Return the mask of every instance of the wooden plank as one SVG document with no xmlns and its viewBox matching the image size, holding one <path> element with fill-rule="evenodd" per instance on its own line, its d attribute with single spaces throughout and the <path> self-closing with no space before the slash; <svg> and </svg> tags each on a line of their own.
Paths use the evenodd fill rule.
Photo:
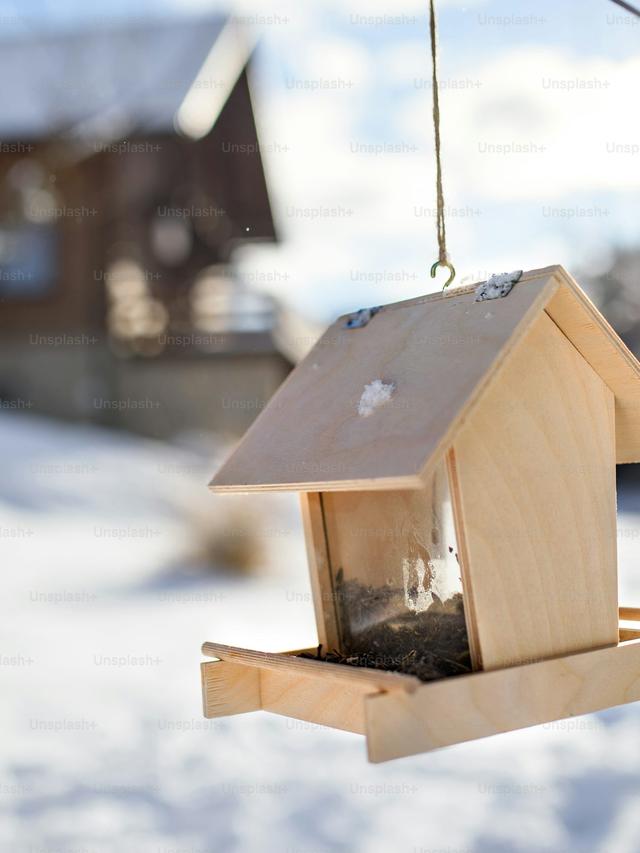
<svg viewBox="0 0 640 853">
<path fill-rule="evenodd" d="M 409 676 L 291 657 L 295 653 L 277 654 L 256 652 L 210 643 L 205 654 L 214 654 L 221 659 L 201 664 L 204 716 L 208 718 L 220 717 L 262 710 L 355 733 L 364 734 L 364 697 L 381 691 L 416 690 L 422 683 Z"/>
<path fill-rule="evenodd" d="M 544 312 L 499 372 L 455 440 L 455 454 L 460 493 L 461 522 L 466 534 L 472 600 L 483 667 L 492 669 L 618 642 L 614 417 L 613 394 Z"/>
<path fill-rule="evenodd" d="M 475 604 L 473 598 L 473 586 L 471 582 L 471 577 L 469 557 L 464 526 L 462 522 L 462 517 L 460 487 L 454 449 L 450 448 L 446 458 L 453 509 L 454 522 L 456 533 L 458 553 L 463 589 L 463 603 L 472 664 L 474 670 L 483 669 L 482 656 L 477 626 L 478 624 Z"/>
<path fill-rule="evenodd" d="M 341 664 L 334 664 L 285 654 L 256 651 L 209 642 L 205 642 L 202 647 L 203 655 L 216 658 L 250 668 L 268 670 L 338 682 L 344 685 L 365 684 L 380 690 L 404 690 L 410 692 L 420 685 L 419 680 L 411 676 L 398 673 Z"/>
<path fill-rule="evenodd" d="M 610 707 L 640 700 L 640 639 L 612 647 L 511 668 L 446 679 L 424 685 L 412 694 L 397 693 L 369 696 L 364 699 L 368 753 L 370 761 L 379 762 L 414 754 L 453 744 L 601 710 Z"/>
<path fill-rule="evenodd" d="M 619 630 L 619 638 L 621 643 L 626 641 L 640 639 L 640 629 L 636 628 L 629 628 L 621 627 Z"/>
<path fill-rule="evenodd" d="M 215 491 L 299 490 L 318 491 L 421 488 L 426 463 L 444 453 L 468 406 L 477 399 L 490 375 L 559 287 L 553 268 L 525 275 L 506 299 L 477 303 L 472 288 L 383 307 L 363 329 L 344 329 L 344 317 L 335 322 L 302 363 L 291 374 L 210 484 Z M 391 400 L 368 417 L 358 415 L 358 403 L 366 385 L 377 379 L 396 385 Z"/>
<path fill-rule="evenodd" d="M 525 273 L 507 299 L 478 303 L 473 300 L 475 285 L 383 307 L 363 329 L 346 330 L 340 317 L 287 380 L 212 481 L 214 491 L 300 490 L 315 491 L 400 489 L 420 488 L 453 440 L 456 431 L 482 394 L 483 387 L 543 308 L 616 396 L 618 463 L 640 461 L 640 364 L 567 272 L 558 265 Z M 367 419 L 357 415 L 357 403 L 364 386 L 377 378 L 397 385 L 391 401 Z"/>
<path fill-rule="evenodd" d="M 322 495 L 318 493 L 301 493 L 300 498 L 305 540 L 319 642 L 325 650 L 339 649 L 340 645 L 338 625 L 336 615 L 336 601 L 332 583 L 324 520 Z"/>
<path fill-rule="evenodd" d="M 220 660 L 201 663 L 201 673 L 203 697 L 203 709 L 205 718 L 213 718 L 239 714 L 258 710 L 262 707 L 260 692 L 260 676 L 258 670 Z"/>
<path fill-rule="evenodd" d="M 376 680 L 363 679 L 347 680 L 320 677 L 316 671 L 311 677 L 296 670 L 270 670 L 219 660 L 201 663 L 204 717 L 216 718 L 261 710 L 364 735 L 364 696 L 380 692 Z M 322 664 L 330 669 L 336 665 Z"/>
<path fill-rule="evenodd" d="M 355 681 L 350 683 L 328 679 L 306 676 L 291 672 L 262 670 L 260 674 L 263 709 L 270 712 L 355 733 L 364 734 L 364 697 L 380 692 L 375 684 Z"/>
<path fill-rule="evenodd" d="M 640 608 L 634 607 L 619 607 L 619 617 L 621 620 L 632 621 L 640 621 Z"/>
<path fill-rule="evenodd" d="M 616 402 L 616 457 L 618 463 L 640 462 L 640 363 L 570 275 L 560 267 L 557 275 L 562 278 L 563 286 L 557 291 L 546 308 L 547 312 L 585 359 L 600 376 L 614 394 Z"/>
</svg>

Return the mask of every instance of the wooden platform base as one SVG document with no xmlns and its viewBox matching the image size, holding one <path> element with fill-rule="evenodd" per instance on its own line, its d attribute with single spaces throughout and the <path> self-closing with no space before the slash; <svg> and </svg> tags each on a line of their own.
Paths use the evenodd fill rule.
<svg viewBox="0 0 640 853">
<path fill-rule="evenodd" d="M 621 628 L 622 637 L 634 637 L 614 646 L 513 667 L 424 683 L 411 676 L 317 661 L 296 657 L 299 652 L 272 654 L 209 643 L 203 644 L 203 654 L 218 660 L 202 663 L 204 715 L 209 718 L 262 710 L 365 735 L 370 762 L 381 762 L 483 737 L 584 714 L 640 700 L 640 632 L 635 628 Z"/>
</svg>

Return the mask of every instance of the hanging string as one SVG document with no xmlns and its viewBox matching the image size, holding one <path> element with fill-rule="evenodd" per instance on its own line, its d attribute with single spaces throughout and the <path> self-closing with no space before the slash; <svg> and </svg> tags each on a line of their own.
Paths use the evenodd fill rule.
<svg viewBox="0 0 640 853">
<path fill-rule="evenodd" d="M 434 5 L 434 0 L 430 0 L 430 32 L 432 63 L 432 83 L 433 115 L 436 165 L 437 224 L 437 234 L 439 254 L 439 261 L 442 265 L 448 260 L 446 246 L 446 231 L 444 215 L 444 199 L 442 181 L 441 152 L 440 123 L 439 90 L 437 71 L 437 57 L 436 24 Z"/>
<path fill-rule="evenodd" d="M 452 281 L 455 276 L 455 270 L 449 260 L 446 243 L 446 232 L 441 157 L 439 90 L 437 70 L 437 32 L 434 0 L 429 0 L 430 10 L 430 35 L 432 66 L 432 93 L 436 172 L 437 235 L 438 249 L 438 259 L 431 268 L 431 277 L 435 278 L 437 267 L 441 266 L 449 269 L 450 275 L 443 287 L 443 291 Z"/>
<path fill-rule="evenodd" d="M 624 0 L 611 0 L 616 4 L 630 13 L 640 18 L 640 10 L 636 8 L 629 3 Z"/>
</svg>

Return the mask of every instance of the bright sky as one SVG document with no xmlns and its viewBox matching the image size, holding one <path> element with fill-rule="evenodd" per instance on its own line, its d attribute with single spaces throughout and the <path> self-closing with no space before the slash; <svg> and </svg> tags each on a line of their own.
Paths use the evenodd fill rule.
<svg viewBox="0 0 640 853">
<path fill-rule="evenodd" d="M 245 249 L 238 260 L 245 277 L 290 300 L 299 309 L 324 321 L 345 310 L 402 299 L 438 289 L 427 273 L 436 257 L 433 142 L 426 0 L 278 0 L 241 0 L 232 5 L 237 14 L 253 17 L 263 38 L 256 70 L 256 106 L 281 246 Z M 607 0 L 540 0 L 526 4 L 503 0 L 475 0 L 466 4 L 439 0 L 442 135 L 449 252 L 463 284 L 495 272 L 562 263 L 575 273 L 606 268 L 611 246 L 637 243 L 640 229 L 640 110 L 640 23 Z M 203 0 L 138 0 L 102 0 L 88 9 L 83 0 L 37 3 L 0 4 L 0 16 L 23 15 L 38 21 L 75 20 L 93 15 L 198 13 L 230 7 Z"/>
</svg>

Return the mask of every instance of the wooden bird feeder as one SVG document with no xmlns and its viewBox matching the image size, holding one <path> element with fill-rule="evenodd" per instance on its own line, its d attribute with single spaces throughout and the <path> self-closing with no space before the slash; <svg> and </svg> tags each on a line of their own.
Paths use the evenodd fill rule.
<svg viewBox="0 0 640 853">
<path fill-rule="evenodd" d="M 205 717 L 215 717 L 261 709 L 366 735 L 369 759 L 382 761 L 640 699 L 640 626 L 620 629 L 619 618 L 640 619 L 640 611 L 618 607 L 615 464 L 640 461 L 640 365 L 563 267 L 556 266 L 524 273 L 507 296 L 479 302 L 475 286 L 389 305 L 354 318 L 339 318 L 294 371 L 211 482 L 215 492 L 300 491 L 320 649 L 274 654 L 205 643 L 203 653 L 218 660 L 202 664 Z"/>
</svg>

